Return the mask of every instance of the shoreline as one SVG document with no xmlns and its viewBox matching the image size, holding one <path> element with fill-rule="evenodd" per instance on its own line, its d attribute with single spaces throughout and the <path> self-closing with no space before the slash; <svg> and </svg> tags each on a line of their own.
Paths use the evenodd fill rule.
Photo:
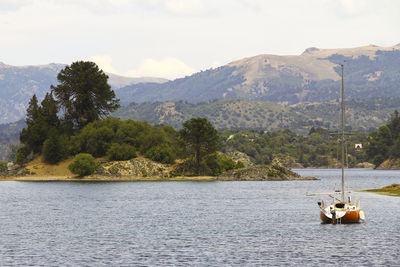
<svg viewBox="0 0 400 267">
<path fill-rule="evenodd" d="M 362 192 L 376 193 L 378 194 L 390 196 L 400 197 L 400 184 L 394 184 L 378 189 L 371 189 L 359 191 Z"/>
<path fill-rule="evenodd" d="M 92 176 L 80 178 L 76 176 L 39 176 L 36 175 L 32 176 L 1 176 L 0 181 L 14 181 L 37 182 L 141 182 L 182 181 L 309 181 L 318 180 L 317 178 L 311 177 L 288 177 L 284 178 L 276 177 L 271 177 L 267 179 L 248 178 L 244 178 L 240 179 L 233 177 L 224 177 L 202 176 L 179 176 L 171 178 L 155 177 L 112 177 Z"/>
</svg>

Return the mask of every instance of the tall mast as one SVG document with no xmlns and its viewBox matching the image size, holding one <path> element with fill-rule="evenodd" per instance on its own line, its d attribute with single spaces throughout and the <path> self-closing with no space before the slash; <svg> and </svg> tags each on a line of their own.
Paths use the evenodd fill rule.
<svg viewBox="0 0 400 267">
<path fill-rule="evenodd" d="M 345 116 L 344 96 L 344 77 L 343 79 L 344 73 L 344 66 L 345 65 L 341 64 L 342 83 L 341 90 L 341 130 L 342 134 L 341 143 L 341 171 L 342 175 L 341 180 L 342 202 L 344 203 L 345 201 L 344 182 L 344 161 L 345 151 L 344 146 L 345 136 L 344 132 Z"/>
</svg>

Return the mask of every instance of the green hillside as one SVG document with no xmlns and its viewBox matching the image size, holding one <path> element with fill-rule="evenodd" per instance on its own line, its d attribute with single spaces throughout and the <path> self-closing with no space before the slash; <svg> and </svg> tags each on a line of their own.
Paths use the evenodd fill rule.
<svg viewBox="0 0 400 267">
<path fill-rule="evenodd" d="M 339 117 L 339 103 L 334 101 L 326 103 L 305 103 L 287 106 L 276 103 L 259 101 L 243 100 L 220 100 L 208 103 L 193 104 L 181 101 L 177 102 L 161 102 L 137 104 L 133 103 L 126 107 L 121 108 L 112 115 L 124 119 L 130 118 L 136 120 L 147 121 L 152 124 L 159 124 L 170 125 L 176 128 L 180 127 L 183 121 L 187 120 L 193 117 L 204 117 L 211 121 L 214 126 L 218 129 L 242 129 L 277 130 L 288 128 L 297 133 L 306 133 L 313 127 L 322 127 L 333 130 L 337 129 Z M 370 131 L 377 128 L 385 123 L 388 117 L 395 110 L 400 108 L 400 98 L 378 98 L 367 100 L 347 100 L 346 107 L 347 128 L 358 131 Z"/>
</svg>

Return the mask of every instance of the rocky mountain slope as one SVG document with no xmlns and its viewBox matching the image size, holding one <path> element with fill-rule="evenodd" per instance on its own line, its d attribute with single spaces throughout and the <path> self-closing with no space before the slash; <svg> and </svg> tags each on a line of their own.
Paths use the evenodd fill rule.
<svg viewBox="0 0 400 267">
<path fill-rule="evenodd" d="M 260 55 L 236 61 L 221 67 L 200 72 L 187 77 L 162 84 L 140 84 L 128 86 L 120 89 L 118 93 L 125 103 L 132 102 L 176 101 L 181 100 L 195 103 L 217 99 L 242 99 L 278 102 L 292 104 L 306 102 L 324 102 L 334 100 L 339 97 L 340 79 L 340 64 L 345 64 L 345 73 L 346 95 L 350 98 L 360 98 L 400 96 L 400 44 L 392 47 L 380 47 L 372 45 L 354 48 L 336 49 L 326 49 L 310 48 L 305 50 L 301 55 L 295 56 Z"/>
<path fill-rule="evenodd" d="M 29 100 L 33 94 L 36 94 L 40 100 L 45 96 L 46 92 L 50 92 L 50 85 L 56 85 L 57 81 L 56 77 L 59 71 L 67 65 L 61 64 L 53 64 L 33 66 L 11 66 L 0 62 L 0 123 L 14 122 L 24 117 Z M 160 78 L 143 77 L 145 78 L 131 78 L 107 73 L 110 85 L 116 90 L 125 86 L 137 83 L 160 83 L 168 81 Z"/>
</svg>

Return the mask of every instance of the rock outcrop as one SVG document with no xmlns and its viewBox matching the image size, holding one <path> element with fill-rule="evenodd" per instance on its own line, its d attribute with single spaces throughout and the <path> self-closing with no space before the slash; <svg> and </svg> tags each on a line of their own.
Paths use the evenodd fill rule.
<svg viewBox="0 0 400 267">
<path fill-rule="evenodd" d="M 126 161 L 117 161 L 100 163 L 94 175 L 112 176 L 121 177 L 157 177 L 166 178 L 170 177 L 170 172 L 172 171 L 173 167 L 169 165 L 158 163 L 145 158 L 140 157 Z"/>
<path fill-rule="evenodd" d="M 266 180 L 276 181 L 287 180 L 316 180 L 316 178 L 310 177 L 302 177 L 298 174 L 285 167 L 276 159 L 274 159 L 272 164 L 268 165 L 257 165 L 250 167 L 232 170 L 224 173 L 217 178 L 223 180 L 261 180 L 259 181 Z"/>
</svg>

